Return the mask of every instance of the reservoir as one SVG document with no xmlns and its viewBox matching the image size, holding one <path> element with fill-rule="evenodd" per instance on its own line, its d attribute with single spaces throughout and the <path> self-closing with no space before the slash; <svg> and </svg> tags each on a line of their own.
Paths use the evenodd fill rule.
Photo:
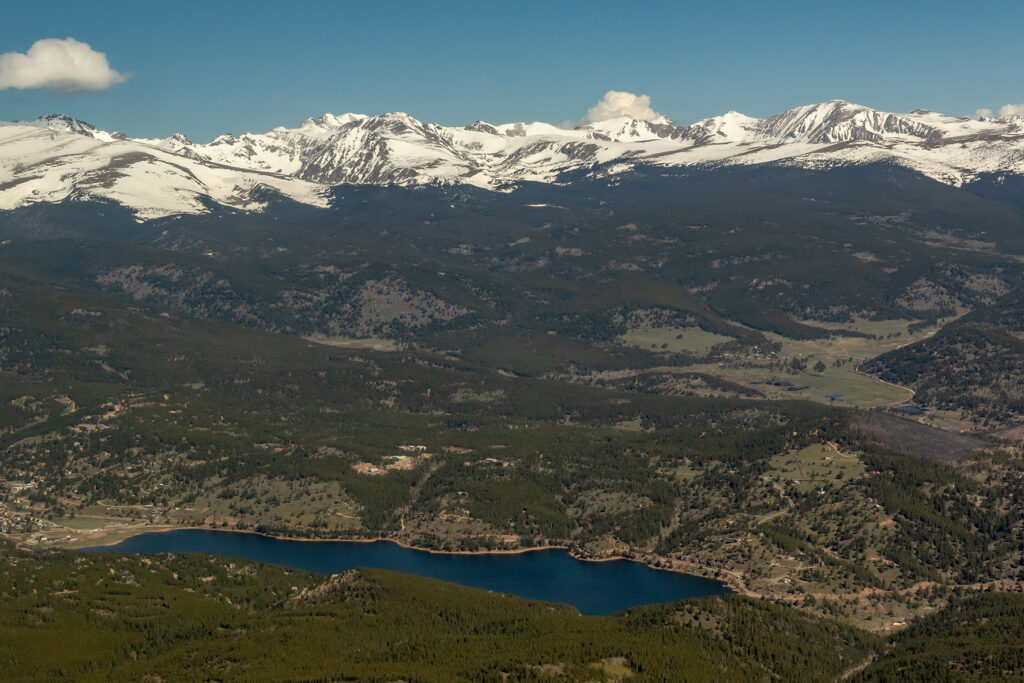
<svg viewBox="0 0 1024 683">
<path fill-rule="evenodd" d="M 480 554 L 468 555 L 433 553 L 405 548 L 390 542 L 302 541 L 277 539 L 250 533 L 184 529 L 167 532 L 140 534 L 114 545 L 86 549 L 97 552 L 141 553 L 194 552 L 234 557 L 304 570 L 326 575 L 358 567 L 380 568 L 435 578 L 450 582 L 522 597 L 574 605 L 583 615 L 607 615 L 635 606 L 731 592 L 717 581 L 685 574 L 653 569 L 638 562 L 626 561 L 588 562 L 575 559 L 564 549 L 548 549 L 512 554 Z"/>
</svg>

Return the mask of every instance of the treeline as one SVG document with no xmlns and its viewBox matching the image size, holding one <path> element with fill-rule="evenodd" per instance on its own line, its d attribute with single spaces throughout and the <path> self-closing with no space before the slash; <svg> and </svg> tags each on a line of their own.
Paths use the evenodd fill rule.
<svg viewBox="0 0 1024 683">
<path fill-rule="evenodd" d="M 1024 414 L 1024 343 L 1019 336 L 1024 327 L 1024 304 L 1019 293 L 1011 293 L 992 306 L 983 308 L 945 327 L 933 337 L 882 355 L 864 364 L 861 369 L 888 381 L 911 387 L 915 390 L 914 400 L 918 405 L 957 411 L 985 426 L 1004 426 L 1018 423 Z"/>
<path fill-rule="evenodd" d="M 3 545 L 0 575 L 0 662 L 6 679 L 51 678 L 135 680 L 147 675 L 172 679 L 269 680 L 328 679 L 452 681 L 531 680 L 554 676 L 575 680 L 631 675 L 641 680 L 673 680 L 682 672 L 693 681 L 828 680 L 875 652 L 879 644 L 873 636 L 833 621 L 806 616 L 790 608 L 730 596 L 639 608 L 611 617 L 582 617 L 572 609 L 381 570 L 358 570 L 327 578 L 263 565 L 188 555 L 153 557 L 59 553 L 23 554 Z"/>
<path fill-rule="evenodd" d="M 892 645 L 886 654 L 852 679 L 857 683 L 900 681 L 1024 681 L 1024 595 L 991 592 L 955 601 L 946 608 L 923 619 L 892 638 Z"/>
<path fill-rule="evenodd" d="M 137 680 L 148 675 L 178 680 L 202 677 L 223 680 L 535 680 L 553 676 L 574 681 L 630 676 L 641 680 L 739 681 L 832 681 L 867 664 L 854 681 L 1021 680 L 1024 675 L 1024 595 L 987 593 L 959 599 L 885 641 L 834 619 L 810 617 L 789 607 L 728 595 L 632 609 L 611 617 L 581 617 L 572 608 L 516 598 L 383 570 L 356 570 L 329 577 L 248 562 L 195 555 L 150 556 L 56 552 L 27 553 L 0 542 L 0 662 L 6 680 L 71 679 Z"/>
</svg>

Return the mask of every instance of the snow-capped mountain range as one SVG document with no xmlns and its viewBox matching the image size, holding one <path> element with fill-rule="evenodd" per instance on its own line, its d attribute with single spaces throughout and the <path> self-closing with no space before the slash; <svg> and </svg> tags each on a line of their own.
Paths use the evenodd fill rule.
<svg viewBox="0 0 1024 683">
<path fill-rule="evenodd" d="M 402 112 L 376 116 L 327 114 L 290 129 L 281 127 L 262 134 L 223 135 L 206 144 L 196 144 L 180 133 L 165 139 L 130 138 L 119 133 L 109 133 L 64 115 L 50 115 L 31 122 L 0 123 L 0 211 L 35 203 L 108 198 L 129 207 L 140 220 L 209 210 L 210 202 L 245 210 L 260 210 L 266 188 L 303 203 L 327 206 L 331 187 L 341 184 L 413 185 L 426 184 L 467 184 L 494 190 L 508 189 L 523 181 L 558 183 L 570 172 L 612 177 L 639 167 L 677 167 L 775 163 L 815 169 L 883 161 L 900 164 L 951 186 L 969 183 L 981 173 L 1024 173 L 1024 118 L 956 118 L 922 110 L 901 114 L 885 113 L 841 100 L 795 108 L 764 120 L 733 112 L 680 127 L 663 117 L 649 121 L 620 117 L 567 129 L 543 123 L 492 125 L 481 121 L 462 128 L 423 123 Z"/>
</svg>

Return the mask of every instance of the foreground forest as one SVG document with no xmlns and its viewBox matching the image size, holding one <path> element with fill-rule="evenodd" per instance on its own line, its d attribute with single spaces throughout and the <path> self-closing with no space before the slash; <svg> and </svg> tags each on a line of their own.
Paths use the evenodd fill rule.
<svg viewBox="0 0 1024 683">
<path fill-rule="evenodd" d="M 1000 607 L 969 596 L 1021 592 L 1024 575 L 1024 422 L 1020 402 L 1024 215 L 998 182 L 953 189 L 893 167 L 863 167 L 818 174 L 783 168 L 718 170 L 694 178 L 646 175 L 495 193 L 456 188 L 342 188 L 327 209 L 297 206 L 270 194 L 263 215 L 212 208 L 208 215 L 139 222 L 116 206 L 73 201 L 0 213 L 0 534 L 28 549 L 90 546 L 161 528 L 237 529 L 293 538 L 388 539 L 427 549 L 465 552 L 558 546 L 581 558 L 627 558 L 720 580 L 744 597 L 698 601 L 696 621 L 747 628 L 782 620 L 847 643 L 850 655 L 808 674 L 831 678 L 877 654 L 858 676 L 893 676 L 894 666 L 945 666 L 916 661 L 920 623 L 958 629 L 953 615 Z M 686 626 L 685 606 L 651 608 L 603 620 L 582 620 L 563 609 L 527 607 L 556 621 L 530 632 L 588 623 L 587 642 L 561 639 L 529 662 L 577 673 L 620 665 L 653 678 L 678 655 L 657 653 L 668 632 L 646 627 L 643 647 L 624 635 L 641 617 Z M 739 636 L 717 625 L 703 666 L 724 655 L 752 677 L 805 670 L 809 655 L 793 641 L 784 654 L 734 652 Z M 290 593 L 258 597 L 241 577 L 230 603 L 258 601 L 259 628 L 245 610 L 203 632 L 238 636 L 290 622 Z M 366 590 L 421 590 L 414 579 L 369 572 L 345 578 Z M 97 563 L 113 560 L 42 553 L 56 581 L 66 562 Z M 156 588 L 146 609 L 200 597 Z M 510 657 L 500 666 L 520 677 L 540 674 Z M 467 655 L 467 679 L 493 665 Z M 9 552 L 2 568 L 17 573 L 27 557 Z M 131 677 L 131 663 L 122 661 L 106 672 Z M 117 652 L 140 654 L 144 638 Z M 633 643 L 627 653 L 597 643 Z"/>
<path fill-rule="evenodd" d="M 611 617 L 584 617 L 568 607 L 525 600 L 382 570 L 357 570 L 326 577 L 246 562 L 195 555 L 153 557 L 61 552 L 28 553 L 0 544 L 0 663 L 6 680 L 416 680 L 545 680 L 830 681 L 852 674 L 855 681 L 965 679 L 1020 680 L 1024 656 L 1024 597 L 996 592 L 959 600 L 892 639 L 881 638 L 830 619 L 810 617 L 793 609 L 737 596 L 707 598 L 629 610 Z"/>
<path fill-rule="evenodd" d="M 2 531 L 31 546 L 91 545 L 164 525 L 252 530 L 288 537 L 390 538 L 423 548 L 468 551 L 558 545 L 584 558 L 621 556 L 724 580 L 744 594 L 765 596 L 819 615 L 847 615 L 869 629 L 888 630 L 944 605 L 957 587 L 1013 589 L 1021 580 L 1023 523 L 1015 507 L 1021 495 L 1022 456 L 1013 443 L 984 434 L 953 434 L 885 410 L 853 409 L 832 401 L 766 399 L 726 380 L 698 374 L 679 376 L 693 391 L 655 391 L 627 382 L 575 382 L 552 375 L 516 376 L 467 359 L 424 348 L 351 348 L 186 317 L 104 296 L 44 287 L 11 277 L 3 283 L 5 357 L 11 365 L 2 392 Z"/>
</svg>

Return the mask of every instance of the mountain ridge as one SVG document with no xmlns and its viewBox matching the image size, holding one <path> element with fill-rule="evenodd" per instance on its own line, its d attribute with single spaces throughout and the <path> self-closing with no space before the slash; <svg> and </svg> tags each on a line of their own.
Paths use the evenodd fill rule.
<svg viewBox="0 0 1024 683">
<path fill-rule="evenodd" d="M 648 121 L 625 116 L 563 128 L 540 122 L 496 124 L 480 121 L 461 127 L 422 122 L 401 111 L 372 116 L 350 113 L 305 119 L 297 128 L 278 127 L 264 133 L 223 134 L 202 145 L 179 133 L 166 138 L 135 138 L 105 131 L 63 114 L 43 116 L 33 122 L 0 123 L 0 210 L 77 198 L 106 198 L 128 206 L 140 220 L 170 215 L 206 212 L 209 202 L 252 212 L 266 207 L 259 197 L 266 188 L 308 205 L 327 206 L 329 188 L 339 185 L 471 185 L 490 190 L 508 190 L 523 182 L 561 183 L 567 175 L 617 176 L 640 167 L 678 168 L 729 165 L 783 164 L 818 170 L 837 165 L 893 162 L 949 185 L 960 186 L 985 173 L 1024 174 L 1024 120 L 1018 118 L 956 118 L 919 109 L 906 114 L 886 113 L 838 99 L 791 109 L 763 120 L 732 111 L 682 127 L 663 117 Z"/>
</svg>

